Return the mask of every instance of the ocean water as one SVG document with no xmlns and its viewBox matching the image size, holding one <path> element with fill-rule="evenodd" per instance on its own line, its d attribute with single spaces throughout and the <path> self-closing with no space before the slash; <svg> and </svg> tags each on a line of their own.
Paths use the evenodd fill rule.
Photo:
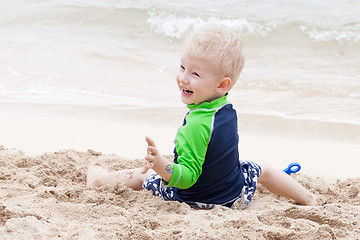
<svg viewBox="0 0 360 240">
<path fill-rule="evenodd" d="M 232 90 L 230 97 L 239 113 L 278 116 L 290 119 L 340 123 L 360 125 L 360 2 L 355 0 L 297 0 L 253 1 L 245 0 L 207 1 L 203 0 L 189 1 L 170 0 L 166 1 L 148 0 L 133 1 L 127 0 L 1 0 L 0 5 L 0 108 L 33 104 L 37 106 L 50 106 L 55 108 L 90 107 L 101 107 L 114 111 L 128 109 L 182 107 L 175 82 L 182 46 L 182 41 L 189 31 L 208 23 L 223 23 L 243 37 L 246 51 L 246 66 L 238 82 Z"/>
</svg>

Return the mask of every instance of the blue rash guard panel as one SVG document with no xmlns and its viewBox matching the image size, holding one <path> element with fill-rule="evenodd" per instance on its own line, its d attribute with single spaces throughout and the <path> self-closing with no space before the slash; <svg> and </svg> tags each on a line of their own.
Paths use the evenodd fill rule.
<svg viewBox="0 0 360 240">
<path fill-rule="evenodd" d="M 191 202 L 196 202 L 216 204 L 225 204 L 237 198 L 241 193 L 244 183 L 244 177 L 240 165 L 238 147 L 237 117 L 236 112 L 227 100 L 227 94 L 225 96 L 215 100 L 210 103 L 206 102 L 199 104 L 192 104 L 188 105 L 189 111 L 184 120 L 183 125 L 179 129 L 176 137 L 174 153 L 175 157 L 174 172 L 168 186 L 175 187 L 175 198 L 180 201 Z"/>
</svg>

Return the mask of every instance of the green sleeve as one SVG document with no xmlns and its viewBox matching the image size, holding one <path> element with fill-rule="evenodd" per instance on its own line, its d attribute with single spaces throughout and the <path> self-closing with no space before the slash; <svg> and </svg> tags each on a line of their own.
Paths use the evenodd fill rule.
<svg viewBox="0 0 360 240">
<path fill-rule="evenodd" d="M 179 129 L 176 139 L 176 149 L 178 156 L 177 160 L 179 164 L 174 164 L 174 170 L 173 175 L 168 185 L 179 188 L 184 189 L 188 188 L 195 184 L 202 172 L 202 166 L 204 162 L 210 136 L 213 113 L 197 111 L 189 114 L 186 119 L 187 123 Z"/>
</svg>

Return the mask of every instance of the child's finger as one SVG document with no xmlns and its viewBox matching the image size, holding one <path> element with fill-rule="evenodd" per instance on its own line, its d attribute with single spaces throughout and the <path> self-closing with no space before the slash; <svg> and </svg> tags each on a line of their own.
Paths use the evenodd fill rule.
<svg viewBox="0 0 360 240">
<path fill-rule="evenodd" d="M 145 174 L 148 170 L 147 166 L 143 166 L 142 171 L 141 169 L 141 174 Z"/>
<path fill-rule="evenodd" d="M 145 166 L 149 166 L 149 161 L 145 160 L 144 160 L 143 164 L 144 168 Z"/>
<path fill-rule="evenodd" d="M 141 171 L 142 174 L 144 174 L 152 167 L 148 164 L 147 164 L 145 165 L 144 165 Z"/>
<path fill-rule="evenodd" d="M 147 136 L 145 139 L 148 145 L 151 146 L 156 147 L 155 143 L 154 142 L 151 138 Z"/>
<path fill-rule="evenodd" d="M 153 155 L 150 154 L 145 156 L 145 160 L 150 163 L 154 162 L 156 159 L 157 158 Z"/>
<path fill-rule="evenodd" d="M 159 154 L 158 149 L 156 147 L 150 146 L 148 148 L 148 155 L 154 155 L 155 156 Z"/>
<path fill-rule="evenodd" d="M 145 159 L 143 163 L 143 167 L 141 171 L 142 174 L 144 174 L 150 169 L 153 167 L 153 164 L 151 160 L 146 160 L 147 158 L 147 156 L 145 156 Z"/>
</svg>

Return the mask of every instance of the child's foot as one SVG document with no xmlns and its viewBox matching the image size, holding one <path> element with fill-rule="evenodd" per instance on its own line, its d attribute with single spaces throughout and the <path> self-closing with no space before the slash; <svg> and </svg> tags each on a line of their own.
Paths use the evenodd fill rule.
<svg viewBox="0 0 360 240">
<path fill-rule="evenodd" d="M 312 206 L 322 206 L 327 202 L 324 199 L 320 198 L 314 194 L 312 194 L 311 198 L 309 200 L 305 205 Z"/>
<path fill-rule="evenodd" d="M 105 169 L 101 167 L 97 166 L 93 166 L 89 168 L 87 174 L 87 180 L 86 187 L 88 188 L 99 187 L 105 184 L 102 183 L 102 177 L 109 172 Z"/>
</svg>

